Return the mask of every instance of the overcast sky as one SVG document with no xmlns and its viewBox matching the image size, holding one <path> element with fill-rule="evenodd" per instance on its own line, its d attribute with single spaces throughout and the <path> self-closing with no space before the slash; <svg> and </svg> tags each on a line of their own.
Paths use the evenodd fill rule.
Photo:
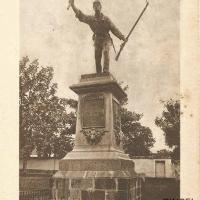
<svg viewBox="0 0 200 200">
<path fill-rule="evenodd" d="M 156 140 L 155 146 L 152 151 L 165 148 L 165 143 L 163 133 L 154 123 L 155 117 L 161 115 L 163 107 L 159 101 L 174 98 L 178 98 L 179 94 L 179 0 L 149 0 L 150 4 L 147 10 L 136 28 L 130 38 L 117 63 L 114 59 L 115 55 L 111 48 L 111 57 L 110 72 L 119 80 L 129 85 L 128 95 L 129 99 L 128 109 L 144 114 L 142 124 L 150 127 Z M 92 39 L 92 32 L 86 24 L 81 23 L 76 19 L 72 10 L 67 11 L 68 0 L 21 0 L 20 11 L 21 14 L 20 19 L 20 41 L 21 45 L 20 50 L 21 57 L 27 55 L 32 59 L 38 58 L 40 63 L 44 66 L 50 65 L 54 67 L 55 74 L 54 81 L 58 83 L 58 96 L 65 97 L 78 98 L 69 88 L 69 86 L 79 81 L 80 75 L 95 72 L 93 44 Z M 108 16 L 124 35 L 127 35 L 136 19 L 145 5 L 145 0 L 102 0 L 103 8 L 103 13 Z M 93 14 L 92 5 L 93 0 L 75 0 L 75 4 L 86 14 Z M 121 42 L 112 35 L 117 50 Z"/>
</svg>

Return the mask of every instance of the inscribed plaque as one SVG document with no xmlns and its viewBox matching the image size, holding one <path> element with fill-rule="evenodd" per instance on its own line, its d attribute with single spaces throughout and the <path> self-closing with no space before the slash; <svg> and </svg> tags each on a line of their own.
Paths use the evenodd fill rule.
<svg viewBox="0 0 200 200">
<path fill-rule="evenodd" d="M 83 98 L 82 103 L 81 109 L 82 115 L 82 124 L 83 128 L 94 127 L 105 127 L 105 115 L 104 100 L 104 96 L 102 95 L 88 95 Z"/>
</svg>

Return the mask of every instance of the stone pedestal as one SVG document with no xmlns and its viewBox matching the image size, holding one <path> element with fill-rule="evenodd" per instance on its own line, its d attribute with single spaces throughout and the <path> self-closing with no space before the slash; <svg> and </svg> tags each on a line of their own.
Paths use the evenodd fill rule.
<svg viewBox="0 0 200 200">
<path fill-rule="evenodd" d="M 134 162 L 123 152 L 120 140 L 121 138 L 120 102 L 126 95 L 112 75 L 108 73 L 109 74 L 94 74 L 82 75 L 79 84 L 73 85 L 70 88 L 79 95 L 77 116 L 75 146 L 73 151 L 66 155 L 66 157 L 59 162 L 59 171 L 54 175 L 55 180 L 54 189 L 55 187 L 57 199 L 82 200 L 128 200 L 141 199 L 141 182 L 134 170 Z"/>
</svg>

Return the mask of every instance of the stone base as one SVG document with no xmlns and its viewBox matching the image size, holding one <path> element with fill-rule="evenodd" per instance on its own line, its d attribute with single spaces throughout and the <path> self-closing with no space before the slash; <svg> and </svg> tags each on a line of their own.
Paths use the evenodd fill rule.
<svg viewBox="0 0 200 200">
<path fill-rule="evenodd" d="M 59 166 L 59 170 L 54 176 L 54 194 L 55 192 L 54 199 L 65 200 L 141 200 L 141 179 L 136 174 L 134 170 L 134 163 L 132 160 L 118 159 L 98 159 L 94 160 L 88 159 L 89 160 L 81 159 L 73 160 L 61 160 Z"/>
<path fill-rule="evenodd" d="M 68 179 L 65 178 L 61 179 L 56 179 L 55 182 L 56 180 L 58 186 L 57 191 L 55 196 L 54 194 L 54 199 L 61 200 L 141 200 L 141 180 L 137 178 L 128 179 L 112 178 L 99 178 L 83 179 L 85 178 L 79 179 Z"/>
</svg>

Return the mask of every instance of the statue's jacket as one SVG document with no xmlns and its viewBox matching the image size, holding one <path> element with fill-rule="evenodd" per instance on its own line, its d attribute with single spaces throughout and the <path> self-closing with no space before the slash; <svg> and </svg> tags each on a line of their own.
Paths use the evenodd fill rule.
<svg viewBox="0 0 200 200">
<path fill-rule="evenodd" d="M 80 10 L 79 9 L 76 15 L 76 16 L 80 21 L 89 25 L 94 34 L 93 33 L 94 46 L 97 47 L 103 47 L 100 45 L 111 45 L 112 40 L 109 33 L 110 31 L 117 37 L 121 40 L 125 39 L 124 38 L 124 36 L 112 22 L 109 18 L 101 13 L 100 15 L 101 16 L 97 18 L 96 16 L 86 15 Z"/>
</svg>

